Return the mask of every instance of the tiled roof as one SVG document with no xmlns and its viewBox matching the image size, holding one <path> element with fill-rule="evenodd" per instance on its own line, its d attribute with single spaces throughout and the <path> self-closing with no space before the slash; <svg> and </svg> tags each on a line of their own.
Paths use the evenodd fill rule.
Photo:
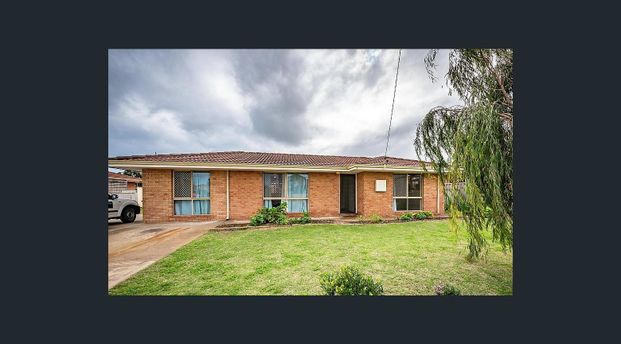
<svg viewBox="0 0 621 344">
<path fill-rule="evenodd" d="M 116 173 L 108 171 L 108 179 L 125 180 L 129 182 L 134 182 L 139 183 L 141 182 L 141 178 L 137 178 L 118 173 Z"/>
<path fill-rule="evenodd" d="M 340 166 L 363 165 L 382 165 L 385 163 L 392 166 L 420 166 L 421 162 L 417 160 L 406 159 L 391 157 L 384 158 L 384 156 L 372 157 L 361 157 L 322 155 L 300 154 L 274 153 L 232 151 L 230 152 L 217 152 L 182 154 L 165 154 L 121 156 L 109 158 L 109 160 L 167 162 L 209 163 L 238 164 L 278 165 L 293 166 L 299 165 L 310 166 Z"/>
</svg>

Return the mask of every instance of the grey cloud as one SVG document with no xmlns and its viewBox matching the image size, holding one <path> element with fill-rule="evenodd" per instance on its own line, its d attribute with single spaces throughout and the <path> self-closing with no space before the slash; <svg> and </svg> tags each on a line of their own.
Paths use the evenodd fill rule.
<svg viewBox="0 0 621 344">
<path fill-rule="evenodd" d="M 286 50 L 262 50 L 253 52 L 241 51 L 237 52 L 234 56 L 235 77 L 245 96 L 250 97 L 253 101 L 248 110 L 254 129 L 263 136 L 282 143 L 298 145 L 310 136 L 304 122 L 304 118 L 311 95 L 301 84 L 300 79 L 304 72 L 301 58 Z"/>
<path fill-rule="evenodd" d="M 396 64 L 396 51 L 331 50 L 320 52 L 321 58 L 316 58 L 316 51 L 280 50 L 109 50 L 109 155 L 235 150 L 275 151 L 377 156 L 384 153 L 390 99 L 385 96 L 387 89 L 392 89 Z M 413 95 L 398 92 L 389 155 L 414 158 L 412 141 L 416 126 L 424 114 L 434 105 L 453 105 L 456 97 L 448 97 L 446 88 L 440 89 L 438 83 L 431 85 L 423 65 L 424 51 L 403 50 L 399 82 L 400 88 L 414 90 Z M 349 127 L 336 128 L 336 133 L 330 125 L 330 117 L 326 117 L 338 104 L 339 111 L 334 115 L 349 119 L 355 124 L 360 116 L 370 123 L 369 127 L 357 127 L 355 136 Z M 386 111 L 374 113 L 355 106 L 362 99 L 371 99 L 373 104 L 387 105 Z M 321 147 L 310 145 L 310 141 L 321 142 Z M 337 133 L 347 134 L 346 140 Z"/>
<path fill-rule="evenodd" d="M 216 149 L 205 141 L 205 137 L 222 130 L 230 130 L 234 125 L 230 120 L 227 106 L 210 95 L 201 94 L 202 87 L 198 78 L 198 67 L 190 64 L 188 51 L 180 50 L 109 50 L 109 124 L 110 154 L 120 154 L 145 149 L 149 153 L 156 151 L 179 152 Z M 162 139 L 163 133 L 151 130 L 139 121 L 126 118 L 127 105 L 136 99 L 146 105 L 147 117 L 152 117 L 159 112 L 171 112 L 175 114 L 179 127 L 187 132 L 187 136 L 193 136 L 194 140 L 180 144 Z"/>
</svg>

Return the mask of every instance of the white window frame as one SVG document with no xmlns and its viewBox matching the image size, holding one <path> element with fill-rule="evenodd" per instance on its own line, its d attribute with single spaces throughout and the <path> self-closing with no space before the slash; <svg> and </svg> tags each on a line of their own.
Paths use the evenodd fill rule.
<svg viewBox="0 0 621 344">
<path fill-rule="evenodd" d="M 204 216 L 211 215 L 211 197 L 197 197 L 198 198 L 190 197 L 175 197 L 175 173 L 180 172 L 190 172 L 190 195 L 194 194 L 193 193 L 193 173 L 209 173 L 209 195 L 211 196 L 211 179 L 212 173 L 209 171 L 202 171 L 174 170 L 172 176 L 173 194 L 173 216 Z M 191 205 L 192 214 L 175 214 L 175 201 L 185 201 L 191 201 Z M 194 200 L 209 200 L 209 213 L 205 214 L 194 214 Z"/>
<path fill-rule="evenodd" d="M 408 174 L 393 174 L 393 211 L 398 212 L 419 211 L 423 211 L 424 206 L 423 201 L 424 189 L 423 187 L 424 175 L 419 173 L 412 173 Z M 397 210 L 396 199 L 420 199 L 420 209 L 412 210 L 407 209 L 403 210 Z M 406 196 L 395 196 L 394 185 L 394 175 L 406 175 Z M 409 175 L 420 175 L 420 187 L 421 191 L 420 196 L 409 196 Z"/>
<path fill-rule="evenodd" d="M 307 182 L 307 188 L 306 192 L 308 196 L 304 198 L 294 197 L 288 197 L 288 175 L 298 174 L 302 174 L 307 175 L 307 180 L 311 177 L 306 173 L 291 173 L 279 172 L 281 173 L 264 172 L 263 175 L 263 205 L 265 208 L 265 201 L 277 200 L 281 200 L 281 202 L 285 201 L 289 205 L 288 200 L 306 200 L 306 206 L 307 204 L 306 211 L 308 212 L 310 207 L 308 195 L 309 193 L 309 186 Z M 265 197 L 265 174 L 278 174 L 283 175 L 283 187 L 282 185 L 283 193 L 283 197 Z"/>
</svg>

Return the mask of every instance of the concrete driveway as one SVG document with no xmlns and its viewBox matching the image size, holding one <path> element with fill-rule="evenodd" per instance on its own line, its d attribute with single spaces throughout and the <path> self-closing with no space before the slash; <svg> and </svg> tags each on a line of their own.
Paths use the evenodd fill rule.
<svg viewBox="0 0 621 344">
<path fill-rule="evenodd" d="M 140 213 L 134 223 L 124 224 L 118 220 L 109 220 L 108 225 L 109 229 L 108 240 L 108 285 L 109 289 L 162 258 L 168 255 L 189 242 L 204 234 L 217 225 L 219 221 L 203 222 L 183 222 L 155 224 L 146 224 L 142 222 L 142 217 Z"/>
</svg>

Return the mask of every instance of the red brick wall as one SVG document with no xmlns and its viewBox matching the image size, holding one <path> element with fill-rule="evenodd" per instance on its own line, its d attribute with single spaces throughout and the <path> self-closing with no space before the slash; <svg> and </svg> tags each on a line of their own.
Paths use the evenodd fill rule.
<svg viewBox="0 0 621 344">
<path fill-rule="evenodd" d="M 393 211 L 393 173 L 375 172 L 362 172 L 358 174 L 358 213 L 364 216 L 368 216 L 375 214 L 388 218 L 392 217 L 396 217 L 408 211 Z M 444 214 L 444 204 L 443 187 L 440 188 L 440 210 L 438 213 L 437 204 L 437 176 L 430 174 L 423 174 L 423 210 L 431 212 L 435 214 Z M 387 188 L 387 192 L 375 192 L 375 180 L 386 180 Z"/>
<path fill-rule="evenodd" d="M 163 222 L 168 220 L 173 211 L 172 198 L 172 176 L 170 170 L 144 169 L 143 173 L 143 220 L 148 223 L 153 222 Z"/>
<path fill-rule="evenodd" d="M 309 212 L 311 217 L 332 217 L 339 216 L 340 210 L 339 190 L 340 184 L 340 178 L 338 174 L 334 173 L 309 173 L 309 188 L 308 192 L 309 202 Z"/>
<path fill-rule="evenodd" d="M 263 173 L 254 171 L 230 171 L 229 180 L 230 204 L 230 216 L 232 220 L 249 220 L 251 216 L 255 214 L 259 208 L 263 208 Z M 226 188 L 224 192 L 224 197 L 226 197 Z"/>
<path fill-rule="evenodd" d="M 207 215 L 174 215 L 173 197 L 172 188 L 172 171 L 161 169 L 143 169 L 143 220 L 147 223 L 182 221 L 199 221 L 222 220 L 226 218 L 226 171 L 212 171 L 210 178 L 210 198 L 211 214 Z"/>
<path fill-rule="evenodd" d="M 439 194 L 440 206 L 438 210 L 438 202 L 437 204 L 438 196 L 437 190 L 438 188 L 438 179 L 437 175 L 433 174 L 424 174 L 423 183 L 423 210 L 430 211 L 435 214 L 444 214 L 444 195 L 443 188 L 441 185 Z"/>
<path fill-rule="evenodd" d="M 179 216 L 174 215 L 172 191 L 172 170 L 146 169 L 143 172 L 143 211 L 144 221 L 148 223 L 174 221 L 197 221 L 220 220 L 226 219 L 226 171 L 211 171 L 211 215 Z M 396 212 L 392 211 L 393 181 L 393 174 L 386 172 L 362 172 L 357 175 L 357 213 L 366 216 L 377 214 L 386 218 L 396 217 L 404 212 Z M 263 173 L 256 171 L 230 171 L 230 219 L 235 220 L 248 220 L 257 210 L 263 206 Z M 340 180 L 339 175 L 335 173 L 309 173 L 309 210 L 312 217 L 329 217 L 338 216 L 340 212 L 339 188 Z M 423 209 L 437 214 L 437 179 L 435 175 L 425 174 L 423 181 Z M 387 192 L 375 192 L 375 181 L 381 179 L 386 180 L 387 184 Z M 440 191 L 440 213 L 444 213 L 444 206 L 443 187 Z"/>
<path fill-rule="evenodd" d="M 358 174 L 358 213 L 364 216 L 368 216 L 373 214 L 377 214 L 383 217 L 394 217 L 392 209 L 392 173 L 380 172 L 362 172 Z M 386 192 L 375 192 L 375 180 L 386 180 L 387 186 Z"/>
</svg>

